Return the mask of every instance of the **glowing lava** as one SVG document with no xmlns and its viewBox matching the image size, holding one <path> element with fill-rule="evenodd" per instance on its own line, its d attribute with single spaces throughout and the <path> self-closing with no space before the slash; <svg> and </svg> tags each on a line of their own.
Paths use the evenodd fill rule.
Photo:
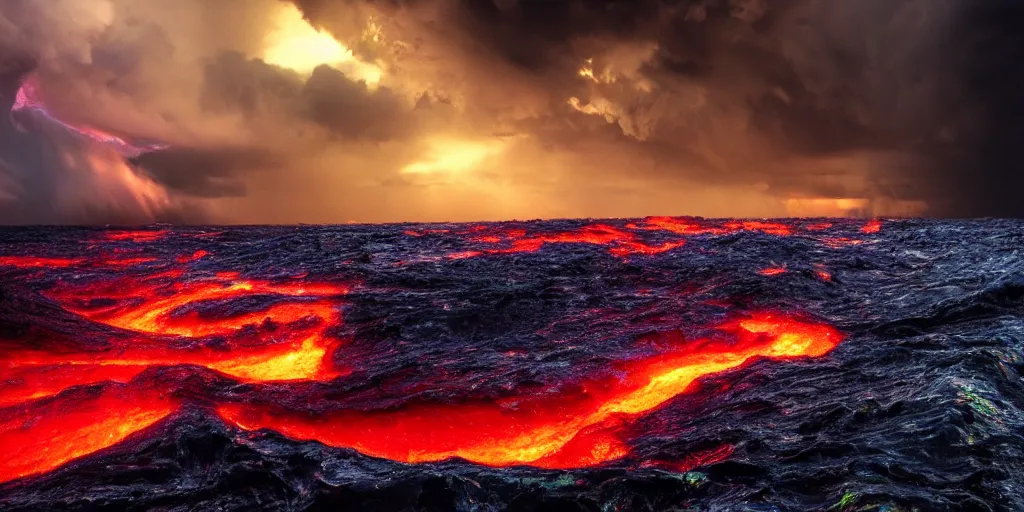
<svg viewBox="0 0 1024 512">
<path fill-rule="evenodd" d="M 144 336 L 126 345 L 99 350 L 70 353 L 32 349 L 8 350 L 0 364 L 7 381 L 0 384 L 0 406 L 53 395 L 71 387 L 106 381 L 127 382 L 147 368 L 155 366 L 192 365 L 202 366 L 247 382 L 302 380 L 328 380 L 345 373 L 330 360 L 336 342 L 325 334 L 327 328 L 341 324 L 336 302 L 329 298 L 348 292 L 345 287 L 326 284 L 285 283 L 281 284 L 252 280 L 221 280 L 175 283 L 168 287 L 152 276 L 147 280 L 123 279 L 80 288 L 58 288 L 45 293 L 69 310 L 98 323 L 149 335 L 201 338 L 212 336 L 228 337 L 227 349 L 209 347 L 201 343 L 185 348 L 170 348 L 166 342 Z M 272 304 L 230 316 L 207 317 L 187 308 L 206 303 L 215 303 L 261 296 L 275 300 Z M 90 305 L 99 298 L 114 302 L 100 307 Z"/>
<path fill-rule="evenodd" d="M 80 264 L 86 261 L 84 258 L 56 258 L 23 256 L 2 256 L 0 259 L 0 266 L 7 266 L 19 268 L 57 268 L 68 267 Z"/>
<path fill-rule="evenodd" d="M 861 232 L 867 234 L 872 234 L 877 233 L 881 230 L 882 223 L 881 221 L 876 219 L 877 220 L 872 220 L 867 223 L 861 228 Z"/>
<path fill-rule="evenodd" d="M 453 234 L 467 237 L 469 242 L 483 245 L 447 254 L 448 259 L 462 259 L 493 254 L 524 253 L 539 251 L 545 244 L 570 243 L 595 245 L 608 247 L 609 254 L 622 258 L 634 255 L 653 255 L 662 253 L 685 245 L 687 237 L 700 236 L 719 236 L 743 232 L 757 232 L 773 236 L 792 236 L 798 234 L 817 241 L 830 248 L 840 248 L 860 244 L 865 241 L 846 237 L 823 236 L 819 233 L 836 227 L 834 223 L 788 223 L 775 221 L 755 220 L 717 222 L 698 218 L 653 216 L 645 218 L 639 223 L 628 222 L 622 227 L 605 224 L 590 224 L 568 231 L 529 233 L 524 229 L 496 226 L 479 225 L 453 232 L 447 229 L 407 230 L 403 234 L 419 237 L 428 234 Z M 666 232 L 678 236 L 674 239 L 652 244 L 640 236 L 646 232 Z M 877 233 L 881 225 L 881 221 L 871 221 L 859 230 L 865 233 Z"/>
<path fill-rule="evenodd" d="M 52 364 L 33 364 L 29 361 L 0 361 L 0 369 L 3 373 L 5 382 L 0 385 L 0 408 L 56 395 L 67 389 L 77 386 L 108 382 L 126 383 L 148 368 L 144 365 L 130 365 L 80 364 L 56 362 Z"/>
<path fill-rule="evenodd" d="M 17 256 L 0 256 L 0 267 L 8 266 L 23 269 L 43 269 L 91 266 L 93 267 L 108 268 L 129 267 L 158 261 L 158 258 L 149 256 L 121 256 L 116 255 L 101 255 L 93 259 L 81 258 L 64 258 Z"/>
<path fill-rule="evenodd" d="M 742 222 L 730 222 L 725 224 L 725 228 L 731 231 L 759 231 L 767 234 L 783 236 L 789 236 L 793 232 L 791 227 L 781 223 L 773 222 L 748 221 Z"/>
<path fill-rule="evenodd" d="M 116 353 L 52 354 L 26 352 L 12 359 L 20 365 L 147 366 L 189 364 L 203 366 L 246 381 L 300 380 L 304 379 L 327 380 L 339 375 L 327 356 L 335 344 L 324 335 L 325 328 L 338 324 L 340 320 L 334 301 L 322 299 L 347 293 L 346 288 L 333 285 L 292 283 L 279 284 L 254 280 L 177 282 L 166 291 L 160 283 L 128 281 L 115 282 L 99 288 L 50 290 L 47 295 L 61 302 L 66 309 L 103 324 L 145 334 L 184 336 L 194 338 L 235 335 L 251 325 L 258 331 L 274 333 L 278 342 L 255 345 L 241 343 L 227 351 L 200 348 L 189 350 L 171 350 L 157 343 L 138 342 L 119 349 Z M 188 307 L 202 303 L 243 298 L 256 295 L 287 297 L 291 302 L 276 302 L 262 309 L 224 317 L 203 317 L 194 311 L 181 312 Z M 114 299 L 118 305 L 97 309 L 89 307 L 88 302 L 98 297 Z"/>
<path fill-rule="evenodd" d="M 97 266 L 108 267 L 128 267 L 158 261 L 158 259 L 154 257 L 103 257 L 96 262 Z"/>
<path fill-rule="evenodd" d="M 540 233 L 528 236 L 525 230 L 506 230 L 497 235 L 487 235 L 474 237 L 472 241 L 489 244 L 506 243 L 507 247 L 488 249 L 481 251 L 472 251 L 449 254 L 449 258 L 456 259 L 478 256 L 484 254 L 499 254 L 535 252 L 546 244 L 570 243 L 609 246 L 608 253 L 620 257 L 625 257 L 636 254 L 650 255 L 662 253 L 684 245 L 683 241 L 666 242 L 658 245 L 650 245 L 639 240 L 635 234 L 625 230 L 604 224 L 593 224 L 575 230 L 566 232 Z"/>
<path fill-rule="evenodd" d="M 644 219 L 642 229 L 666 231 L 681 235 L 718 235 L 746 231 L 757 231 L 773 235 L 788 236 L 793 234 L 793 227 L 777 222 L 751 221 L 736 221 L 728 222 L 719 227 L 715 227 L 697 219 L 681 217 L 649 217 Z"/>
<path fill-rule="evenodd" d="M 734 453 L 735 447 L 731 445 L 722 445 L 713 449 L 696 452 L 689 455 L 684 459 L 680 461 L 652 461 L 641 464 L 641 467 L 655 467 L 681 473 L 686 473 L 698 467 L 713 464 L 727 459 Z"/>
<path fill-rule="evenodd" d="M 693 392 L 699 379 L 742 367 L 760 359 L 785 359 L 824 356 L 843 340 L 840 332 L 828 325 L 779 313 L 754 313 L 717 326 L 706 339 L 686 340 L 680 333 L 657 334 L 654 353 L 616 363 L 599 374 L 581 375 L 541 393 L 512 389 L 499 398 L 478 396 L 411 400 L 403 405 L 376 408 L 364 402 L 359 409 L 322 406 L 312 414 L 298 401 L 287 406 L 262 395 L 267 386 L 256 386 L 228 402 L 220 392 L 199 398 L 213 382 L 277 383 L 273 388 L 344 378 L 349 369 L 335 364 L 333 354 L 341 341 L 328 332 L 342 323 L 340 298 L 350 290 L 344 285 L 305 281 L 306 273 L 278 280 L 245 278 L 235 271 L 187 274 L 207 266 L 191 264 L 210 255 L 204 248 L 175 256 L 156 257 L 154 247 L 124 244 L 164 242 L 168 230 L 142 229 L 104 233 L 101 254 L 75 258 L 19 256 L 0 256 L 0 266 L 51 271 L 60 279 L 42 294 L 79 318 L 60 322 L 87 321 L 93 324 L 72 342 L 0 346 L 0 481 L 48 472 L 78 458 L 107 449 L 154 425 L 197 398 L 226 422 L 245 430 L 270 429 L 295 439 L 310 440 L 400 462 L 419 463 L 457 458 L 489 466 L 525 465 L 544 468 L 582 468 L 631 457 L 630 425 L 637 418 L 657 410 L 679 395 Z M 580 244 L 598 246 L 617 257 L 660 254 L 685 244 L 683 237 L 753 231 L 773 236 L 797 234 L 799 228 L 769 221 L 707 222 L 684 218 L 650 217 L 635 225 L 592 224 L 561 231 L 529 231 L 502 225 L 408 230 L 407 236 L 456 235 L 475 245 L 447 256 L 451 259 L 538 251 L 548 244 Z M 723 445 L 674 462 L 651 463 L 681 471 L 729 457 L 734 447 Z M 788 271 L 775 263 L 757 272 L 768 277 Z M 220 373 L 219 379 L 193 379 L 202 368 Z M 182 383 L 175 375 L 189 379 L 189 391 L 173 399 Z M 812 266 L 817 278 L 831 280 L 823 265 Z M 509 358 L 529 355 L 525 349 L 505 351 Z M 115 277 L 96 278 L 96 271 L 105 269 Z"/>
<path fill-rule="evenodd" d="M 815 268 L 814 273 L 817 278 L 823 281 L 828 282 L 832 282 L 832 277 L 830 273 L 819 266 Z"/>
<path fill-rule="evenodd" d="M 0 482 L 49 471 L 77 458 L 107 448 L 166 417 L 180 406 L 162 395 L 172 389 L 152 389 L 159 382 L 139 382 L 138 375 L 155 366 L 201 365 L 244 382 L 328 380 L 344 373 L 330 359 L 336 343 L 325 334 L 326 329 L 341 323 L 335 297 L 348 292 L 346 287 L 331 284 L 246 280 L 231 272 L 218 274 L 217 279 L 167 283 L 164 279 L 182 276 L 177 269 L 142 277 L 95 281 L 87 285 L 61 285 L 44 293 L 66 308 L 92 321 L 136 333 L 127 342 L 114 340 L 94 350 L 17 348 L 5 347 L 0 362 L 0 451 L 6 455 L 0 462 Z M 196 312 L 195 306 L 226 304 L 241 300 L 255 301 L 243 313 L 215 316 Z M 31 258 L 15 261 L 22 266 L 58 268 L 59 259 Z M 196 342 L 175 348 L 164 339 L 168 336 L 194 338 Z M 104 385 L 99 396 L 74 387 L 98 383 Z M 226 338 L 216 347 L 204 342 L 210 336 Z"/>
<path fill-rule="evenodd" d="M 177 407 L 176 403 L 151 390 L 106 390 L 98 397 L 68 397 L 45 405 L 21 409 L 0 417 L 0 460 L 0 482 L 49 471 L 77 458 L 97 452 L 121 442 L 132 434 L 143 430 L 171 414 Z"/>
<path fill-rule="evenodd" d="M 196 250 L 193 254 L 189 255 L 184 255 L 180 256 L 175 260 L 179 263 L 187 263 L 201 259 L 209 255 L 208 251 L 202 250 Z"/>
<path fill-rule="evenodd" d="M 136 230 L 132 231 L 111 231 L 104 233 L 105 240 L 112 241 L 130 241 L 138 243 L 152 242 L 160 240 L 164 238 L 169 234 L 168 230 Z"/>
<path fill-rule="evenodd" d="M 585 382 L 580 392 L 555 396 L 527 395 L 497 402 L 477 401 L 458 403 L 412 404 L 403 409 L 375 411 L 336 411 L 315 415 L 285 410 L 279 407 L 232 404 L 217 409 L 223 419 L 245 429 L 272 429 L 292 438 L 317 440 L 331 446 L 351 448 L 368 455 L 411 463 L 438 461 L 456 457 L 484 465 L 497 466 L 528 465 L 549 468 L 589 467 L 627 455 L 629 447 L 617 436 L 618 424 L 630 417 L 650 412 L 688 389 L 699 378 L 734 369 L 758 358 L 820 357 L 833 349 L 843 338 L 833 327 L 773 314 L 760 314 L 722 326 L 721 331 L 733 334 L 734 341 L 704 340 L 693 342 L 665 354 L 623 364 L 622 377 Z"/>
</svg>

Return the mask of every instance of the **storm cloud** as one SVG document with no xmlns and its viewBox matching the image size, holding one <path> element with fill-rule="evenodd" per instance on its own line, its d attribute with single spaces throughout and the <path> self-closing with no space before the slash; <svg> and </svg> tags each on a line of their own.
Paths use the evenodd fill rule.
<svg viewBox="0 0 1024 512">
<path fill-rule="evenodd" d="M 851 215 L 1024 216 L 1017 143 L 1024 137 L 1024 74 L 1016 69 L 1024 54 L 1024 8 L 1010 0 L 862 0 L 638 0 L 634 1 L 422 0 L 401 1 L 247 0 L 161 2 L 156 0 L 5 0 L 0 6 L 0 53 L 7 110 L 21 81 L 33 76 L 47 114 L 26 127 L 8 119 L 4 138 L 23 142 L 0 144 L 0 222 L 202 221 L 219 223 L 450 220 L 667 214 L 721 216 Z M 163 148 L 119 159 L 101 143 L 64 132 L 61 123 Z M 69 198 L 68 185 L 86 180 L 90 193 Z"/>
</svg>

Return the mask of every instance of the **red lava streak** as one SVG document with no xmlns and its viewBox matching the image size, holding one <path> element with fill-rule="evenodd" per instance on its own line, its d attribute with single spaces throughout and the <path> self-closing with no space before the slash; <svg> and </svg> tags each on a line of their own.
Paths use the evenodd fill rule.
<svg viewBox="0 0 1024 512">
<path fill-rule="evenodd" d="M 158 339 L 143 337 L 129 344 L 105 350 L 75 353 L 57 352 L 29 349 L 8 351 L 0 365 L 9 382 L 0 384 L 0 406 L 53 395 L 73 386 L 106 381 L 126 382 L 151 366 L 192 365 L 202 366 L 244 381 L 329 380 L 345 372 L 332 363 L 331 354 L 336 344 L 324 331 L 342 321 L 335 301 L 329 298 L 346 293 L 347 288 L 328 284 L 288 283 L 280 284 L 255 280 L 219 280 L 163 285 L 152 277 L 144 281 L 124 279 L 83 288 L 58 288 L 45 293 L 69 310 L 99 323 L 148 335 L 166 335 L 190 337 L 227 336 L 229 349 L 214 349 L 200 343 L 190 348 L 172 349 Z M 275 300 L 263 308 L 229 316 L 207 317 L 186 308 L 206 303 L 228 301 L 257 295 L 266 296 Z M 113 300 L 113 304 L 95 308 L 90 302 L 97 298 Z"/>
<path fill-rule="evenodd" d="M 0 266 L 9 266 L 19 268 L 57 268 L 68 267 L 80 264 L 84 262 L 85 258 L 52 258 L 24 256 L 2 256 L 0 259 Z"/>
<path fill-rule="evenodd" d="M 720 330 L 731 335 L 732 341 L 704 340 L 690 343 L 660 355 L 623 364 L 621 378 L 584 383 L 582 392 L 559 396 L 526 395 L 500 402 L 478 401 L 455 404 L 415 404 L 399 410 L 365 411 L 334 411 L 315 415 L 285 410 L 279 407 L 233 404 L 221 406 L 217 411 L 225 420 L 245 429 L 271 429 L 293 438 L 318 440 L 331 446 L 352 448 L 365 454 L 410 463 L 438 461 L 455 457 L 490 466 L 528 465 L 549 468 L 588 467 L 628 455 L 628 446 L 620 439 L 617 428 L 623 420 L 652 411 L 678 395 L 687 392 L 697 379 L 743 366 L 756 358 L 782 359 L 821 356 L 832 350 L 843 338 L 835 328 L 766 312 L 721 326 Z"/>
<path fill-rule="evenodd" d="M 177 409 L 177 404 L 152 390 L 124 389 L 108 391 L 97 397 L 66 397 L 45 405 L 17 410 L 0 417 L 0 482 L 52 470 L 74 459 L 97 452 L 121 442 L 131 435 L 156 423 Z"/>
<path fill-rule="evenodd" d="M 193 254 L 189 255 L 184 255 L 180 256 L 175 260 L 179 263 L 186 263 L 198 260 L 209 255 L 208 251 L 202 250 L 196 250 Z"/>
<path fill-rule="evenodd" d="M 782 223 L 776 223 L 756 221 L 745 221 L 743 222 L 730 222 L 725 224 L 725 227 L 731 231 L 758 231 L 773 235 L 788 236 L 792 234 L 792 228 Z"/>
<path fill-rule="evenodd" d="M 479 251 L 467 251 L 449 254 L 448 257 L 454 259 L 468 258 L 485 254 L 499 254 L 535 252 L 546 244 L 570 243 L 609 246 L 609 253 L 619 257 L 625 257 L 635 254 L 653 255 L 665 252 L 683 245 L 683 241 L 666 242 L 658 245 L 650 245 L 639 240 L 634 233 L 608 225 L 594 224 L 571 231 L 548 233 L 539 233 L 528 236 L 526 230 L 506 230 L 497 235 L 489 235 L 474 237 L 472 241 L 487 244 L 504 244 L 506 247 L 492 248 Z"/>
<path fill-rule="evenodd" d="M 627 223 L 622 228 L 605 224 L 591 224 L 570 231 L 529 233 L 525 230 L 498 226 L 479 225 L 453 233 L 467 237 L 468 241 L 479 245 L 470 249 L 448 254 L 448 259 L 462 259 L 491 254 L 525 253 L 538 251 L 546 244 L 570 243 L 606 246 L 610 254 L 623 258 L 633 255 L 655 255 L 683 246 L 686 241 L 683 237 L 703 235 L 718 236 L 741 232 L 758 232 L 775 236 L 791 236 L 799 230 L 797 226 L 779 222 L 756 220 L 717 222 L 685 217 L 647 217 L 640 223 Z M 675 239 L 653 244 L 643 240 L 639 233 L 660 231 L 677 235 Z M 799 227 L 808 234 L 833 228 L 833 223 L 814 223 Z M 450 230 L 430 230 L 418 231 L 406 230 L 406 235 L 419 237 L 429 233 L 448 233 Z M 826 239 L 826 245 L 840 247 L 844 245 L 837 242 L 831 243 Z"/>
<path fill-rule="evenodd" d="M 456 396 L 377 408 L 364 400 L 358 409 L 338 406 L 322 390 L 338 393 L 352 385 L 297 385 L 346 378 L 351 370 L 334 362 L 335 349 L 343 342 L 330 332 L 342 324 L 341 302 L 350 289 L 340 284 L 307 282 L 305 273 L 275 280 L 249 278 L 229 269 L 211 273 L 202 269 L 226 262 L 190 245 L 187 253 L 156 257 L 156 248 L 119 242 L 159 242 L 168 237 L 168 230 L 105 231 L 98 251 L 77 257 L 0 256 L 0 270 L 8 277 L 30 268 L 34 277 L 49 270 L 42 295 L 65 310 L 52 323 L 40 317 L 47 309 L 25 313 L 38 320 L 31 342 L 0 345 L 0 482 L 51 471 L 77 459 L 153 433 L 152 426 L 197 401 L 213 409 L 224 422 L 242 430 L 269 429 L 296 440 L 310 440 L 400 462 L 419 463 L 457 458 L 492 467 L 523 465 L 553 469 L 590 467 L 621 459 L 639 466 L 669 467 L 681 471 L 729 457 L 733 449 L 729 444 L 672 462 L 645 462 L 631 458 L 631 423 L 683 394 L 695 392 L 700 378 L 738 369 L 761 359 L 781 360 L 825 356 L 843 340 L 842 333 L 828 325 L 780 313 L 755 312 L 714 327 L 707 339 L 687 340 L 678 331 L 656 335 L 656 344 L 641 340 L 644 356 L 618 362 L 598 374 L 582 375 L 542 393 L 514 389 L 500 399 Z M 774 236 L 792 235 L 796 228 L 769 221 L 708 222 L 684 218 L 650 217 L 635 225 L 593 224 L 565 231 L 529 231 L 500 225 L 409 231 L 410 236 L 457 234 L 473 245 L 446 256 L 451 259 L 538 251 L 547 244 L 589 244 L 620 258 L 663 253 L 684 245 L 686 236 L 755 231 Z M 323 400 L 316 407 L 304 399 L 278 404 L 270 396 L 280 391 L 314 393 Z M 50 343 L 44 333 L 63 333 L 75 325 L 84 326 L 76 339 Z M 524 362 L 533 355 L 526 346 L 504 351 Z M 768 277 L 788 271 L 773 264 L 757 272 Z M 820 279 L 831 279 L 821 265 L 812 267 Z M 196 372 L 218 372 L 217 379 L 197 378 Z M 424 255 L 424 261 L 443 261 L 444 253 Z M 274 386 L 236 386 L 232 383 L 270 383 Z"/>
<path fill-rule="evenodd" d="M 89 351 L 49 351 L 32 348 L 16 349 L 5 347 L 0 364 L 0 444 L 0 482 L 51 470 L 69 461 L 112 446 L 172 413 L 179 406 L 162 396 L 173 389 L 152 390 L 133 378 L 153 366 L 194 365 L 206 367 L 245 382 L 331 379 L 344 373 L 331 359 L 336 342 L 325 334 L 326 329 L 341 322 L 336 297 L 347 292 L 346 286 L 291 281 L 286 283 L 239 279 L 237 273 L 221 273 L 215 280 L 167 283 L 163 280 L 182 276 L 179 270 L 171 270 L 140 279 L 124 278 L 73 286 L 61 285 L 45 293 L 68 310 L 99 323 L 137 333 L 128 343 L 112 341 L 109 348 Z M 246 299 L 264 298 L 263 305 L 239 313 L 219 316 L 204 315 L 191 308 Z M 69 391 L 76 386 L 105 383 L 100 395 L 80 399 L 81 391 Z M 189 348 L 173 348 L 163 339 L 167 336 L 196 338 Z M 216 349 L 202 341 L 211 335 L 227 338 Z M 125 388 L 111 388 L 111 382 L 127 383 Z M 98 307 L 95 299 L 104 299 Z"/>
<path fill-rule="evenodd" d="M 104 238 L 109 241 L 131 241 L 140 243 L 147 242 L 152 242 L 160 240 L 167 236 L 169 230 L 139 230 L 135 231 L 112 231 L 104 234 Z"/>
<path fill-rule="evenodd" d="M 114 267 L 125 267 L 138 265 L 157 261 L 157 258 L 153 257 L 105 257 L 100 259 L 97 263 L 99 266 Z"/>
<path fill-rule="evenodd" d="M 6 266 L 24 269 L 45 269 L 89 266 L 102 268 L 127 267 L 159 261 L 157 257 L 143 256 L 120 256 L 116 255 L 102 255 L 92 259 L 82 258 L 56 258 L 21 256 L 0 256 L 0 267 Z"/>
<path fill-rule="evenodd" d="M 832 277 L 830 273 L 820 264 L 816 264 L 814 267 L 814 273 L 817 278 L 823 281 L 830 282 L 832 281 Z"/>
<path fill-rule="evenodd" d="M 809 231 L 822 231 L 827 230 L 833 227 L 833 223 L 829 223 L 816 223 L 805 225 L 805 229 Z"/>
<path fill-rule="evenodd" d="M 732 445 L 722 445 L 713 449 L 692 453 L 680 461 L 653 461 L 640 465 L 643 467 L 654 467 L 681 473 L 685 473 L 698 467 L 713 464 L 727 459 L 734 453 L 735 449 Z"/>
<path fill-rule="evenodd" d="M 861 228 L 861 232 L 867 234 L 872 234 L 877 233 L 881 230 L 882 222 L 879 220 L 872 220 L 867 223 Z"/>
</svg>

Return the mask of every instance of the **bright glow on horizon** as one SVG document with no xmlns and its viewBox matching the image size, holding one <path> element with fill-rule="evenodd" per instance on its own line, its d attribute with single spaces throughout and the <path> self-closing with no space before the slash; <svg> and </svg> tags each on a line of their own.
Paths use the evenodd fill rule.
<svg viewBox="0 0 1024 512">
<path fill-rule="evenodd" d="M 485 160 L 502 152 L 507 145 L 501 140 L 483 141 L 476 141 L 447 138 L 438 138 L 430 141 L 428 151 L 424 158 L 409 164 L 401 169 L 402 174 L 448 174 L 452 175 L 463 174 L 473 171 Z"/>
</svg>

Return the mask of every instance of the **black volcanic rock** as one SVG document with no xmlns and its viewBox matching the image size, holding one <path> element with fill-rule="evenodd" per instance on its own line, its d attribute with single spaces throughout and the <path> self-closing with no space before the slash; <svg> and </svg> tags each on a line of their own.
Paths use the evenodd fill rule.
<svg viewBox="0 0 1024 512">
<path fill-rule="evenodd" d="M 32 407 L 151 384 L 181 405 L 174 412 L 123 441 L 48 471 L 0 483 L 0 510 L 294 510 L 654 511 L 669 510 L 1022 510 L 1024 500 L 1024 254 L 1019 249 L 1024 223 L 1013 221 L 886 221 L 878 234 L 861 233 L 863 222 L 836 220 L 828 231 L 803 231 L 796 220 L 791 237 L 752 231 L 687 235 L 632 229 L 643 250 L 683 239 L 685 245 L 654 254 L 609 252 L 624 243 L 545 242 L 537 251 L 501 252 L 515 246 L 508 232 L 575 233 L 595 221 L 555 221 L 481 225 L 166 228 L 168 235 L 151 241 L 103 240 L 105 231 L 85 228 L 0 228 L 0 261 L 7 256 L 86 258 L 86 262 L 61 268 L 0 265 L 0 373 L 18 350 L 129 347 L 153 343 L 194 350 L 201 342 L 177 336 L 143 336 L 71 313 L 48 291 L 123 278 L 142 282 L 173 270 L 168 283 L 200 283 L 224 271 L 280 283 L 332 283 L 352 287 L 338 302 L 340 321 L 324 328 L 324 338 L 338 341 L 330 360 L 350 371 L 326 382 L 248 382 L 200 365 L 154 365 L 125 383 L 92 382 L 37 401 L 0 407 L 0 424 Z M 782 311 L 832 324 L 847 338 L 825 357 L 786 361 L 762 359 L 701 379 L 696 387 L 621 425 L 630 454 L 593 468 L 490 467 L 461 460 L 406 464 L 267 430 L 247 431 L 221 419 L 216 409 L 224 403 L 278 404 L 317 419 L 336 407 L 348 410 L 400 410 L 418 404 L 460 404 L 582 392 L 582 377 L 618 379 L 622 364 L 716 334 L 714 325 L 754 310 Z M 237 300 L 204 300 L 173 314 L 218 319 L 281 303 L 270 292 Z M 258 322 L 237 335 L 204 337 L 201 346 L 226 352 L 254 335 L 283 336 L 290 324 Z M 154 260 L 120 267 L 109 263 L 128 256 Z M 201 250 L 210 255 L 178 263 L 175 259 Z M 294 323 L 304 329 L 318 329 L 315 318 Z M 757 273 L 768 267 L 786 268 L 777 276 Z M 0 375 L 0 391 L 17 383 Z M 604 220 L 620 229 L 632 221 Z"/>
</svg>

